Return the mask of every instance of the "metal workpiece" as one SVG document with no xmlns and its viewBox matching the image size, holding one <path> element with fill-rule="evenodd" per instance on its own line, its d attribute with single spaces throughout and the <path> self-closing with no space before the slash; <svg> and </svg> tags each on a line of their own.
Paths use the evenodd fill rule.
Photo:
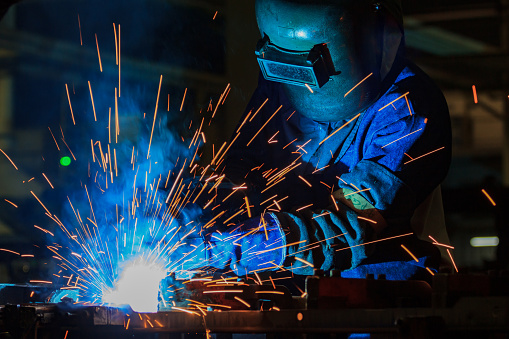
<svg viewBox="0 0 509 339">
<path fill-rule="evenodd" d="M 127 306 L 122 308 L 103 305 L 70 302 L 68 297 L 57 303 L 20 303 L 0 306 L 0 333 L 4 333 L 7 338 L 92 338 L 207 338 L 238 338 L 243 334 L 257 334 L 256 338 L 303 338 L 347 335 L 353 333 L 370 333 L 379 338 L 409 338 L 448 337 L 465 334 L 492 337 L 509 334 L 509 299 L 506 276 L 502 275 L 466 275 L 436 274 L 432 288 L 424 281 L 390 281 L 381 276 L 364 279 L 347 279 L 315 272 L 320 275 L 308 276 L 305 295 L 299 297 L 290 295 L 286 287 L 269 284 L 247 284 L 241 280 L 231 284 L 222 284 L 217 281 L 196 280 L 186 282 L 166 308 L 154 313 L 137 313 Z"/>
</svg>

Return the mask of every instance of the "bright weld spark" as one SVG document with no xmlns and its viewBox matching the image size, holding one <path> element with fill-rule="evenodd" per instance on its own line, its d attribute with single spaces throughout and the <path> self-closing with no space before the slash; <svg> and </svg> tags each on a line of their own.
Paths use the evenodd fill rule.
<svg viewBox="0 0 509 339">
<path fill-rule="evenodd" d="M 10 162 L 17 171 L 18 169 L 17 167 L 8 155 L 1 149 L 0 150 L 0 151 Z"/>
<path fill-rule="evenodd" d="M 381 147 L 382 148 L 383 148 L 392 144 L 400 140 L 409 136 L 422 130 L 422 128 L 421 128 L 417 130 L 408 134 L 393 141 Z"/>
<path fill-rule="evenodd" d="M 203 294 L 220 293 L 241 293 L 244 291 L 242 290 L 213 290 L 211 291 L 203 291 Z"/>
<path fill-rule="evenodd" d="M 255 294 L 271 294 L 284 295 L 284 292 L 278 291 L 255 291 Z M 295 258 L 304 262 L 305 262 L 305 261 L 298 258 Z"/>
<path fill-rule="evenodd" d="M 158 104 L 159 100 L 160 92 L 162 81 L 163 76 L 161 75 L 160 74 L 160 79 L 157 96 L 155 109 L 153 122 L 152 126 L 150 139 L 147 154 L 147 159 L 149 159 L 151 143 L 152 142 L 153 134 L 154 129 L 157 115 Z"/>
<path fill-rule="evenodd" d="M 331 137 L 336 133 L 338 132 L 360 116 L 360 113 L 354 117 L 347 122 L 343 125 L 337 129 L 324 139 L 318 144 L 321 145 L 325 142 L 325 141 Z"/>
<path fill-rule="evenodd" d="M 487 197 L 493 206 L 496 206 L 496 203 L 494 201 L 487 192 L 483 189 L 482 188 L 482 193 Z"/>
<path fill-rule="evenodd" d="M 10 250 L 6 249 L 0 248 L 0 252 L 1 251 L 12 253 L 18 255 L 20 255 L 20 253 Z"/>
<path fill-rule="evenodd" d="M 434 245 L 445 247 L 450 249 L 454 249 L 454 247 L 449 245 L 444 244 L 437 242 L 430 234 L 429 237 L 433 242 Z"/>
<path fill-rule="evenodd" d="M 58 151 L 60 151 L 60 149 L 56 140 L 49 126 L 48 127 L 48 128 L 53 139 L 56 145 Z"/>
<path fill-rule="evenodd" d="M 76 125 L 75 121 L 72 107 L 69 93 L 68 86 L 69 85 L 65 84 L 66 91 L 68 100 L 71 113 L 72 120 L 74 125 Z"/>
<path fill-rule="evenodd" d="M 118 45 L 117 36 L 116 27 L 115 23 L 113 23 L 114 35 L 115 45 L 116 61 L 116 65 L 118 65 Z"/>
<path fill-rule="evenodd" d="M 411 116 L 413 115 L 410 105 L 409 101 L 406 95 L 405 97 L 405 101 L 406 99 L 407 106 L 409 110 L 410 116 Z"/>
<path fill-rule="evenodd" d="M 472 89 L 474 101 L 475 105 L 476 104 L 478 103 L 478 99 L 477 95 L 476 86 L 474 85 L 472 85 Z"/>
<path fill-rule="evenodd" d="M 52 284 L 52 282 L 51 281 L 37 280 L 31 280 L 28 282 L 33 283 L 39 283 Z"/>
<path fill-rule="evenodd" d="M 374 73 L 371 73 L 363 79 L 351 89 L 343 96 L 345 97 L 357 87 L 361 84 L 373 74 Z"/>
<path fill-rule="evenodd" d="M 282 104 L 272 115 L 263 125 L 258 131 L 247 144 L 246 146 L 249 146 L 251 143 L 261 131 L 269 122 L 279 111 L 283 106 Z"/>
<path fill-rule="evenodd" d="M 90 94 L 91 100 L 94 116 L 94 120 L 97 121 L 95 106 L 92 92 L 91 85 L 90 81 L 88 81 L 88 83 Z"/>
<path fill-rule="evenodd" d="M 102 64 L 100 55 L 98 42 L 97 35 L 96 33 L 95 35 L 95 39 L 97 48 L 98 56 L 99 64 L 100 68 L 100 72 L 103 72 Z"/>
<path fill-rule="evenodd" d="M 250 218 L 252 217 L 251 212 L 251 211 L 248 198 L 247 196 L 243 197 L 245 198 L 245 202 L 247 209 L 249 219 Z"/>
<path fill-rule="evenodd" d="M 305 183 L 310 187 L 312 187 L 312 185 L 305 179 L 301 176 L 299 175 L 298 177 Z"/>
<path fill-rule="evenodd" d="M 314 219 L 324 216 L 331 214 L 332 213 L 328 211 L 326 212 L 325 212 L 316 216 L 312 217 L 312 219 Z"/>
<path fill-rule="evenodd" d="M 404 163 L 405 164 L 407 164 L 411 162 L 419 159 L 436 152 L 441 150 L 445 148 L 446 147 L 442 147 L 440 148 L 439 148 L 433 151 L 427 153 L 416 158 L 414 158 Z"/>
<path fill-rule="evenodd" d="M 78 16 L 78 24 L 79 28 L 80 40 L 80 44 L 82 47 L 83 43 L 82 40 L 82 36 L 81 27 L 79 13 Z"/>
<path fill-rule="evenodd" d="M 298 245 L 302 243 L 308 242 L 306 241 L 308 240 L 304 240 L 300 241 L 285 245 L 277 247 L 272 249 L 256 252 L 257 254 L 261 254 L 265 253 L 279 249 L 291 246 Z"/>
<path fill-rule="evenodd" d="M 121 26 L 122 25 L 118 24 L 118 69 L 119 73 L 118 82 L 118 97 L 122 96 L 121 95 L 120 93 L 121 91 Z"/>
<path fill-rule="evenodd" d="M 367 189 L 358 190 L 354 192 L 349 193 L 343 196 L 345 197 L 356 194 L 361 192 L 368 191 L 372 188 L 365 188 Z"/>
<path fill-rule="evenodd" d="M 401 247 L 417 262 L 419 262 L 419 261 L 415 255 L 406 247 L 402 244 L 401 243 Z"/>
<path fill-rule="evenodd" d="M 18 208 L 18 206 L 12 202 L 6 199 L 4 199 L 4 200 L 16 208 Z"/>
<path fill-rule="evenodd" d="M 313 93 L 314 93 L 310 86 L 307 84 L 305 84 L 305 85 L 310 92 Z"/>
<path fill-rule="evenodd" d="M 213 17 L 213 19 L 214 21 L 218 13 L 218 11 L 216 11 Z"/>
<path fill-rule="evenodd" d="M 236 296 L 235 295 L 234 299 L 240 302 L 245 305 L 245 306 L 249 308 L 251 307 L 249 303 L 248 303 L 242 299 Z"/>
<path fill-rule="evenodd" d="M 46 211 L 50 216 L 52 214 L 49 211 L 41 201 L 35 194 L 35 193 L 32 192 L 34 191 L 30 191 L 30 192 L 36 199 Z"/>
<path fill-rule="evenodd" d="M 339 208 L 337 204 L 336 200 L 332 194 L 331 193 L 331 198 L 334 204 L 337 211 L 339 211 Z"/>
<path fill-rule="evenodd" d="M 380 111 L 387 107 L 391 105 L 395 102 L 402 98 L 407 96 L 409 93 L 410 92 L 406 92 L 406 93 L 397 98 L 384 106 L 377 111 Z"/>
<path fill-rule="evenodd" d="M 297 211 L 299 211 L 312 206 L 313 204 L 312 202 L 311 204 L 304 206 L 301 207 L 296 210 Z"/>
<path fill-rule="evenodd" d="M 449 249 L 446 249 L 447 252 L 451 260 L 451 262 L 452 262 L 456 272 L 458 272 L 458 269 L 454 260 L 451 253 L 450 253 Z"/>
<path fill-rule="evenodd" d="M 293 257 L 297 260 L 303 263 L 308 266 L 312 267 L 313 268 L 314 266 L 312 264 L 305 260 L 298 257 Z"/>
<path fill-rule="evenodd" d="M 257 110 L 251 117 L 249 120 L 249 122 L 251 122 L 261 109 L 262 109 L 269 99 L 267 97 L 265 100 L 260 106 Z"/>
<path fill-rule="evenodd" d="M 178 310 L 188 313 L 193 314 L 199 316 L 201 315 L 197 313 L 189 310 L 186 310 L 186 309 L 174 306 L 172 306 L 172 309 Z"/>
<path fill-rule="evenodd" d="M 341 251 L 350 249 L 356 247 L 363 246 L 374 243 L 384 241 L 407 236 L 414 234 L 412 233 L 408 233 L 404 234 L 386 238 L 372 241 L 361 244 L 356 245 L 339 249 L 335 251 Z"/>
<path fill-rule="evenodd" d="M 376 221 L 363 217 L 359 216 L 356 218 L 359 219 L 364 220 L 370 222 L 374 224 L 378 224 L 377 223 Z"/>
<path fill-rule="evenodd" d="M 433 271 L 431 271 L 431 268 L 430 270 L 427 266 L 426 269 L 433 277 L 435 275 Z"/>
<path fill-rule="evenodd" d="M 54 189 L 54 187 L 50 181 L 44 173 L 42 173 L 42 174 L 52 189 Z"/>
<path fill-rule="evenodd" d="M 185 89 L 182 101 L 180 108 L 180 112 L 181 111 L 183 110 L 183 106 L 184 104 L 187 92 L 187 88 L 185 88 Z"/>
</svg>

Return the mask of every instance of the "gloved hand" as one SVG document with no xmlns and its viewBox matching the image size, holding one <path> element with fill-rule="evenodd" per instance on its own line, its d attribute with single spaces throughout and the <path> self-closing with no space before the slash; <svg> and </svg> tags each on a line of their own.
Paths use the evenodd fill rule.
<svg viewBox="0 0 509 339">
<path fill-rule="evenodd" d="M 184 236 L 170 256 L 171 264 L 171 270 L 181 270 L 190 271 L 202 268 L 230 269 L 239 276 L 253 271 L 274 270 L 282 265 L 286 254 L 286 239 L 276 216 L 271 213 L 267 213 L 260 217 L 251 218 L 238 225 L 232 226 L 222 232 L 217 231 L 201 236 L 197 234 L 191 234 Z"/>
</svg>

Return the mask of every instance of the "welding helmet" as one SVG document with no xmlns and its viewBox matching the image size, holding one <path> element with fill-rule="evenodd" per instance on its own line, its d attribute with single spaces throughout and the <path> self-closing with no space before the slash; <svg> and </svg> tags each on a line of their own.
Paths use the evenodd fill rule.
<svg viewBox="0 0 509 339">
<path fill-rule="evenodd" d="M 258 26 L 262 37 L 256 47 L 256 55 L 263 75 L 267 80 L 281 82 L 284 90 L 290 102 L 299 113 L 314 120 L 323 122 L 347 119 L 361 112 L 376 100 L 382 87 L 382 82 L 392 66 L 403 38 L 401 7 L 399 0 L 382 0 L 375 2 L 371 0 L 256 0 L 256 14 Z"/>
</svg>

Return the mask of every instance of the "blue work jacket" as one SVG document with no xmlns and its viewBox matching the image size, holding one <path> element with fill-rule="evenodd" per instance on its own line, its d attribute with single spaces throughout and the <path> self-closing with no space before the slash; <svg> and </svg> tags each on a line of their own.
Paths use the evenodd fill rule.
<svg viewBox="0 0 509 339">
<path fill-rule="evenodd" d="M 318 122 L 300 115 L 289 102 L 280 83 L 268 81 L 260 76 L 258 85 L 236 129 L 223 166 L 224 174 L 237 184 L 247 184 L 253 213 L 272 212 L 286 235 L 282 261 L 274 260 L 275 264 L 299 274 L 310 274 L 317 268 L 325 270 L 340 269 L 345 277 L 363 277 L 366 273 L 385 274 L 390 279 L 406 279 L 417 278 L 437 269 L 440 257 L 435 247 L 411 234 L 410 220 L 415 210 L 437 187 L 447 174 L 451 156 L 451 128 L 447 105 L 441 92 L 428 76 L 412 63 L 405 60 L 398 63 L 384 81 L 383 91 L 377 100 L 357 117 L 335 122 Z M 384 217 L 387 226 L 380 230 L 369 218 L 360 218 L 356 211 L 336 198 L 339 189 L 345 189 L 360 195 Z M 253 254 L 252 267 L 260 265 Z"/>
</svg>

